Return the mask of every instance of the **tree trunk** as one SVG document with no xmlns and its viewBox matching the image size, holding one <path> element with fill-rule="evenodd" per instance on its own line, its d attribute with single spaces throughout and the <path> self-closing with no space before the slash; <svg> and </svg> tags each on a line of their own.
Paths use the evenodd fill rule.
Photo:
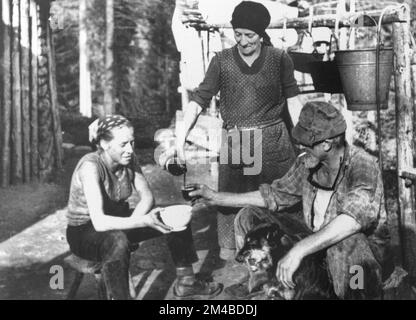
<svg viewBox="0 0 416 320">
<path fill-rule="evenodd" d="M 112 114 L 115 112 L 114 97 L 114 86 L 113 81 L 114 77 L 113 66 L 114 56 L 113 52 L 114 36 L 114 0 L 106 0 L 106 25 L 105 64 L 105 74 L 104 97 L 104 106 L 105 114 Z"/>
<path fill-rule="evenodd" d="M 18 183 L 22 182 L 22 169 L 23 171 L 22 162 L 23 158 L 22 151 L 22 138 L 21 134 L 22 128 L 21 97 L 20 50 L 20 38 L 19 29 L 20 23 L 19 4 L 19 0 L 13 0 L 12 15 L 12 26 L 13 30 L 12 39 L 12 152 L 11 179 L 12 183 Z"/>
<path fill-rule="evenodd" d="M 80 97 L 79 101 L 80 107 L 80 113 L 87 117 L 91 117 L 92 113 L 91 98 L 91 79 L 89 67 L 89 56 L 87 40 L 87 0 L 80 0 L 79 3 L 79 77 L 79 89 Z"/>
<path fill-rule="evenodd" d="M 52 31 L 48 22 L 47 25 L 47 42 L 48 62 L 49 86 L 51 103 L 52 123 L 52 132 L 54 137 L 56 157 L 56 166 L 58 169 L 62 168 L 63 155 L 62 144 L 62 134 L 59 114 L 58 105 L 57 85 L 56 80 L 55 52 L 52 35 Z"/>
<path fill-rule="evenodd" d="M 24 182 L 29 182 L 31 177 L 30 162 L 31 158 L 30 131 L 30 52 L 29 29 L 29 0 L 20 0 L 20 17 L 21 21 L 20 25 L 21 35 L 20 43 L 21 47 L 21 78 L 22 110 L 22 120 L 23 152 L 23 176 Z"/>
<path fill-rule="evenodd" d="M 40 8 L 39 12 L 40 24 L 40 36 L 39 38 L 41 51 L 38 61 L 38 137 L 39 141 L 38 145 L 39 155 L 39 177 L 42 182 L 48 181 L 52 177 L 55 159 L 53 131 L 53 121 L 51 109 L 51 101 L 49 83 L 49 72 L 47 31 L 48 21 L 49 4 L 45 2 L 39 2 Z"/>
<path fill-rule="evenodd" d="M 10 181 L 10 132 L 12 99 L 11 94 L 11 16 L 10 0 L 2 0 L 1 7 L 2 5 L 2 24 L 5 23 L 1 27 L 0 41 L 2 41 L 0 59 L 2 62 L 1 79 L 0 83 L 1 93 L 0 101 L 1 105 L 1 121 L 0 126 L 1 138 L 0 142 L 1 158 L 1 186 L 5 187 L 9 185 Z"/>
<path fill-rule="evenodd" d="M 31 165 L 32 179 L 37 179 L 39 176 L 39 167 L 38 160 L 39 162 L 38 143 L 38 56 L 40 55 L 39 34 L 38 30 L 39 24 L 38 11 L 38 7 L 35 1 L 30 1 L 30 9 L 31 39 L 31 83 L 30 81 L 31 99 L 30 103 L 31 111 L 31 134 L 30 132 L 31 140 Z"/>
</svg>

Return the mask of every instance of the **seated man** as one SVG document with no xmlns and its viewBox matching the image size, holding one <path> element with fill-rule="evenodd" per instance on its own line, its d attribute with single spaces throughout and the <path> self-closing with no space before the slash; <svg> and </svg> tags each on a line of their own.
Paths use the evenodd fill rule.
<svg viewBox="0 0 416 320">
<path fill-rule="evenodd" d="M 341 113 L 331 104 L 324 102 L 308 102 L 302 109 L 298 123 L 292 130 L 293 138 L 306 150 L 298 158 L 286 175 L 270 184 L 262 184 L 258 191 L 241 194 L 223 193 L 216 192 L 203 185 L 190 194 L 202 196 L 204 202 L 221 206 L 244 207 L 239 213 L 235 221 L 235 230 L 237 247 L 242 248 L 245 234 L 255 226 L 263 222 L 274 222 L 279 224 L 289 232 L 298 232 L 305 223 L 312 233 L 296 243 L 293 247 L 277 264 L 276 277 L 286 288 L 293 288 L 297 285 L 291 280 L 293 275 L 305 257 L 321 250 L 326 250 L 327 267 L 337 296 L 342 299 L 368 299 L 380 297 L 381 291 L 381 267 L 389 238 L 384 203 L 382 176 L 377 160 L 363 151 L 349 145 L 345 140 L 346 123 Z M 297 222 L 286 212 L 301 202 L 303 209 L 303 222 Z"/>
</svg>

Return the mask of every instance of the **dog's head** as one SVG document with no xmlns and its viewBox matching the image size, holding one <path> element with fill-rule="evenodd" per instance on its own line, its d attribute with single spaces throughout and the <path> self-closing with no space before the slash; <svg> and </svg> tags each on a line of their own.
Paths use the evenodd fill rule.
<svg viewBox="0 0 416 320">
<path fill-rule="evenodd" d="M 275 278 L 276 266 L 278 261 L 293 247 L 295 243 L 302 239 L 305 235 L 302 234 L 292 235 L 285 234 L 277 224 L 263 224 L 254 228 L 246 234 L 244 245 L 237 255 L 236 260 L 241 263 L 245 263 L 248 268 L 251 275 L 249 285 L 250 292 L 261 286 L 266 291 L 266 295 L 272 298 L 289 300 L 310 295 L 308 291 L 315 287 L 319 292 L 320 282 L 326 283 L 324 277 L 325 273 L 321 272 L 319 264 L 320 258 L 316 256 L 312 256 L 305 258 L 301 265 L 295 273 L 293 279 L 296 284 L 296 289 L 290 289 L 286 288 Z M 323 275 L 318 277 L 318 274 Z"/>
<path fill-rule="evenodd" d="M 268 223 L 257 226 L 247 233 L 245 237 L 244 245 L 238 253 L 235 259 L 240 263 L 245 263 L 252 272 L 260 271 L 258 270 L 266 271 L 275 266 L 275 265 L 290 249 L 294 244 L 296 242 L 300 240 L 301 236 L 296 235 L 290 236 L 284 233 L 277 224 L 270 224 Z"/>
<path fill-rule="evenodd" d="M 245 263 L 250 271 L 254 272 L 261 271 L 268 271 L 273 265 L 272 251 L 276 246 L 282 233 L 278 225 L 274 224 L 263 224 L 254 228 L 246 234 L 244 244 L 243 246 L 236 256 L 236 260 L 240 263 Z"/>
</svg>

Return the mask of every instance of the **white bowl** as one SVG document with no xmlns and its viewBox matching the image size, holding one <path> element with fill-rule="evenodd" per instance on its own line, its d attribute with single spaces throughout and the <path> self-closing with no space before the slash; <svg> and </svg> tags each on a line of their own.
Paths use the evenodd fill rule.
<svg viewBox="0 0 416 320">
<path fill-rule="evenodd" d="M 164 208 L 160 212 L 160 217 L 163 222 L 172 228 L 172 231 L 180 231 L 185 230 L 190 221 L 192 217 L 192 207 L 188 205 L 175 205 Z"/>
</svg>

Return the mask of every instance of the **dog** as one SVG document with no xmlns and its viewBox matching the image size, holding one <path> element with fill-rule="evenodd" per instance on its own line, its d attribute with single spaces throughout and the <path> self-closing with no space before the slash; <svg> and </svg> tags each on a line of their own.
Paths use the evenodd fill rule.
<svg viewBox="0 0 416 320">
<path fill-rule="evenodd" d="M 246 234 L 244 245 L 238 253 L 236 257 L 237 262 L 246 264 L 250 273 L 250 277 L 248 287 L 250 293 L 263 288 L 263 292 L 267 299 L 274 300 L 288 300 L 337 299 L 331 283 L 326 265 L 325 256 L 325 251 L 321 251 L 304 258 L 297 271 L 293 274 L 293 279 L 296 286 L 294 289 L 285 288 L 275 277 L 277 263 L 293 246 L 297 242 L 308 235 L 300 233 L 295 235 L 289 235 L 283 232 L 279 225 L 267 223 L 257 226 Z"/>
</svg>

